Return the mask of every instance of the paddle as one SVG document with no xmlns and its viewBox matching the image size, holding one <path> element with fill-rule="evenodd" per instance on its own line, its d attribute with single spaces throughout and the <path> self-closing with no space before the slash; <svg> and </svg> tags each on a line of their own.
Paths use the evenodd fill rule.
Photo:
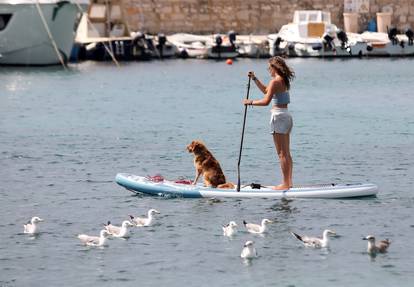
<svg viewBox="0 0 414 287">
<path fill-rule="evenodd" d="M 245 105 L 244 115 L 242 131 L 240 147 L 238 162 L 237 170 L 238 176 L 237 188 L 237 192 L 241 191 L 240 190 L 240 164 L 241 160 L 242 148 L 243 144 L 245 127 L 247 111 L 247 105 Z M 249 95 L 250 87 L 251 77 L 249 77 L 247 87 L 247 94 L 246 99 L 250 98 L 249 97 Z"/>
</svg>

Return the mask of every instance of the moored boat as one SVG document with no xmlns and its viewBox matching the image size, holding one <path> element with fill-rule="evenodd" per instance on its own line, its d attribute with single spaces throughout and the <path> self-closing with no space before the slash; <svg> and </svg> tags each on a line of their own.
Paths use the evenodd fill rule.
<svg viewBox="0 0 414 287">
<path fill-rule="evenodd" d="M 218 34 L 214 35 L 198 35 L 183 33 L 177 33 L 167 37 L 169 41 L 175 45 L 178 49 L 182 57 L 199 58 L 210 58 L 214 59 L 227 58 L 234 58 L 238 56 L 237 48 L 235 44 L 236 37 L 235 33 L 229 33 L 229 35 L 222 35 Z"/>
<path fill-rule="evenodd" d="M 175 57 L 179 55 L 179 51 L 177 47 L 172 43 L 170 41 L 169 42 L 167 37 L 162 33 L 157 34 L 159 35 L 153 36 L 149 36 L 152 40 L 156 49 L 156 53 L 155 57 L 160 59 L 164 58 L 168 58 Z"/>
<path fill-rule="evenodd" d="M 167 36 L 168 40 L 177 47 L 178 50 L 181 57 L 200 58 L 207 58 L 207 40 L 205 36 L 189 34 L 185 33 L 177 33 Z"/>
<path fill-rule="evenodd" d="M 337 28 L 337 26 L 331 23 L 330 13 L 316 10 L 303 10 L 294 12 L 293 22 L 283 26 L 277 34 L 272 34 L 268 36 L 270 45 L 270 56 L 284 54 L 295 57 L 337 57 L 362 55 L 366 47 L 366 43 L 354 37 L 350 37 L 344 32 Z"/>
<path fill-rule="evenodd" d="M 78 59 L 83 60 L 121 60 L 125 61 L 132 60 L 141 60 L 150 59 L 157 54 L 152 38 L 140 32 L 131 33 L 128 23 L 126 19 L 123 4 L 123 0 L 108 0 L 106 1 L 92 0 L 89 9 L 83 15 L 77 30 L 75 42 L 79 47 Z"/>
<path fill-rule="evenodd" d="M 254 58 L 258 58 L 269 57 L 269 42 L 266 35 L 238 35 L 235 42 L 238 49 L 239 56 L 244 57 Z"/>
<path fill-rule="evenodd" d="M 403 34 L 399 34 L 395 28 L 386 33 L 374 32 L 365 32 L 359 35 L 360 38 L 367 43 L 367 48 L 365 54 L 368 56 L 414 56 L 413 31 L 409 29 Z"/>
<path fill-rule="evenodd" d="M 8 0 L 0 2 L 0 64 L 13 65 L 53 65 L 68 61 L 69 59 L 74 39 L 74 29 L 78 14 L 78 2 L 87 7 L 87 2 L 83 1 L 37 0 Z"/>
</svg>

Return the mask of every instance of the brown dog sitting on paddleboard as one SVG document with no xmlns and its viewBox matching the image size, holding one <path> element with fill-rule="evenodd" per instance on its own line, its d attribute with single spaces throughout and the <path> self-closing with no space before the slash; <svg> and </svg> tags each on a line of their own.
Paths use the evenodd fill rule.
<svg viewBox="0 0 414 287">
<path fill-rule="evenodd" d="M 227 183 L 223 172 L 219 163 L 212 154 L 207 148 L 203 142 L 198 140 L 194 140 L 186 147 L 189 152 L 194 154 L 194 164 L 196 171 L 196 176 L 192 184 L 196 184 L 200 176 L 202 175 L 204 179 L 204 185 L 208 187 L 234 189 L 235 185 L 231 182 Z"/>
</svg>

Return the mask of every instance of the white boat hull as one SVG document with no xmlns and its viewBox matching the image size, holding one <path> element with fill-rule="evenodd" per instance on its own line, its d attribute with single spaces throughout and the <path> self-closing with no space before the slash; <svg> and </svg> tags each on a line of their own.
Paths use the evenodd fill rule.
<svg viewBox="0 0 414 287">
<path fill-rule="evenodd" d="M 365 54 L 368 56 L 413 56 L 414 54 L 414 45 L 408 45 L 402 46 L 398 44 L 393 44 L 390 42 L 381 44 L 375 43 L 371 44 L 371 46 L 372 50 L 367 50 Z"/>
<path fill-rule="evenodd" d="M 0 4 L 0 14 L 13 14 L 9 22 L 5 29 L 0 31 L 0 64 L 15 65 L 51 65 L 61 63 L 58 56 L 35 4 L 19 4 L 15 5 L 7 4 Z M 41 3 L 40 7 L 60 54 L 65 61 L 69 60 L 74 38 L 74 27 L 78 10 L 76 4 L 67 2 L 63 4 L 60 2 L 59 4 L 53 3 Z"/>
<path fill-rule="evenodd" d="M 197 35 L 188 34 L 182 33 L 172 35 L 168 36 L 168 40 L 177 47 L 181 54 L 185 55 L 191 58 L 211 58 L 215 59 L 228 58 L 234 58 L 238 56 L 238 53 L 236 48 L 228 43 L 226 44 L 223 43 L 220 47 L 214 43 L 213 36 Z"/>
<path fill-rule="evenodd" d="M 325 49 L 322 47 L 319 49 L 314 49 L 314 45 L 306 43 L 298 43 L 287 45 L 287 47 L 292 47 L 287 49 L 287 53 L 289 56 L 306 57 L 346 57 L 361 56 L 366 54 L 367 48 L 367 44 L 362 42 L 358 43 L 353 44 L 348 48 L 344 48 L 338 43 L 332 48 Z M 321 43 L 314 43 L 322 46 L 324 45 Z"/>
</svg>

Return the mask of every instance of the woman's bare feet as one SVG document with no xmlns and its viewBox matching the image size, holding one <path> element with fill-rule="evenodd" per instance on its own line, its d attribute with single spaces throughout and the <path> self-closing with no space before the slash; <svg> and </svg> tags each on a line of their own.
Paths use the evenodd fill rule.
<svg viewBox="0 0 414 287">
<path fill-rule="evenodd" d="M 291 188 L 291 186 L 284 184 L 279 184 L 281 185 L 273 186 L 272 189 L 275 190 L 289 190 L 287 189 Z"/>
</svg>

